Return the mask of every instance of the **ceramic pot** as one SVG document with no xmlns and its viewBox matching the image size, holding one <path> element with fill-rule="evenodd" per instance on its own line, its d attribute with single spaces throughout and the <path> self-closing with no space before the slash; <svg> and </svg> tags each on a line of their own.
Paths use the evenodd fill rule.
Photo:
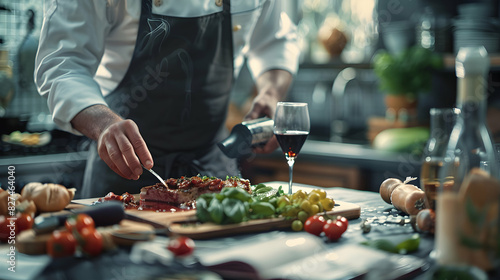
<svg viewBox="0 0 500 280">
<path fill-rule="evenodd" d="M 396 95 L 386 94 L 385 97 L 385 102 L 388 114 L 392 114 L 396 121 L 403 121 L 407 122 L 415 119 L 417 115 L 417 104 L 418 100 L 415 98 L 409 97 L 405 95 Z"/>
</svg>

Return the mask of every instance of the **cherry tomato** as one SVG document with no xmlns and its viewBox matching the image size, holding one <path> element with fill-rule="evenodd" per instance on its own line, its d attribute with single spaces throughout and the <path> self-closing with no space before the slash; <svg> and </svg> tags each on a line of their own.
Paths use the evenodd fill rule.
<svg viewBox="0 0 500 280">
<path fill-rule="evenodd" d="M 181 236 L 170 240 L 167 246 L 167 249 L 171 251 L 174 255 L 179 256 L 185 256 L 189 255 L 194 251 L 195 245 L 194 241 L 191 238 L 187 237 Z"/>
<path fill-rule="evenodd" d="M 71 233 L 67 231 L 59 231 L 55 230 L 47 242 L 47 253 L 52 257 L 56 258 L 61 257 L 65 257 L 74 255 L 77 245 L 77 241 Z"/>
<path fill-rule="evenodd" d="M 10 219 L 9 220 L 7 216 L 0 215 L 0 242 L 12 244 L 10 243 L 14 241 L 9 241 L 14 239 L 18 232 L 18 228 L 16 223 L 14 219 Z"/>
<path fill-rule="evenodd" d="M 16 224 L 18 231 L 19 232 L 23 232 L 21 231 L 27 230 L 32 228 L 34 223 L 34 220 L 31 215 L 22 213 L 21 213 L 17 215 Z"/>
<path fill-rule="evenodd" d="M 337 219 L 341 224 L 342 232 L 343 233 L 347 230 L 349 222 L 348 222 L 347 218 L 346 218 L 342 216 L 338 216 Z"/>
<path fill-rule="evenodd" d="M 68 218 L 65 223 L 65 226 L 68 231 L 75 234 L 75 230 L 80 233 L 82 232 L 83 228 L 87 228 L 87 227 L 91 228 L 95 228 L 95 224 L 93 219 L 89 215 L 81 213 L 81 214 L 76 215 L 69 217 Z"/>
<path fill-rule="evenodd" d="M 318 215 L 314 215 L 310 217 L 309 217 L 304 224 L 304 230 L 309 233 L 319 236 L 321 233 L 323 229 L 323 227 L 326 221 L 325 220 L 323 216 Z"/>
<path fill-rule="evenodd" d="M 102 252 L 103 248 L 103 238 L 100 232 L 98 232 L 95 228 L 87 227 L 86 227 L 81 230 L 79 238 L 77 238 L 81 243 L 80 245 L 83 251 L 84 252 L 91 256 L 96 256 L 100 254 Z"/>
<path fill-rule="evenodd" d="M 339 239 L 343 233 L 342 224 L 340 221 L 335 221 L 329 220 L 324 224 L 323 231 L 324 232 L 326 237 L 331 241 L 335 241 Z"/>
</svg>

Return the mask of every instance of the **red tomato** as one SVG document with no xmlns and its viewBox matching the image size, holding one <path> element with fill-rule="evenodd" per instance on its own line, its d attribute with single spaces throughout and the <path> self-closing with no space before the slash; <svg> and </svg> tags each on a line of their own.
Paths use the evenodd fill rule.
<svg viewBox="0 0 500 280">
<path fill-rule="evenodd" d="M 309 217 L 304 224 L 304 230 L 309 233 L 319 236 L 321 233 L 323 229 L 323 227 L 326 221 L 325 220 L 323 216 L 318 215 L 314 215 L 310 217 Z"/>
<path fill-rule="evenodd" d="M 0 216 L 0 242 L 8 243 L 10 244 L 9 240 L 13 240 L 17 234 L 18 232 L 18 228 L 16 223 L 14 219 L 8 219 L 8 217 L 1 215 Z"/>
<path fill-rule="evenodd" d="M 91 228 L 95 228 L 95 224 L 93 219 L 89 215 L 81 213 L 82 214 L 75 215 L 67 218 L 65 225 L 66 229 L 70 232 L 74 233 L 75 229 L 76 231 L 81 233 L 83 229 L 88 227 Z"/>
<path fill-rule="evenodd" d="M 338 216 L 337 219 L 341 224 L 342 232 L 343 233 L 347 230 L 349 222 L 348 222 L 347 218 L 346 218 L 342 216 Z"/>
<path fill-rule="evenodd" d="M 31 215 L 21 213 L 17 215 L 16 224 L 18 231 L 19 232 L 23 232 L 21 231 L 27 230 L 32 228 L 34 223 L 34 220 Z"/>
<path fill-rule="evenodd" d="M 55 258 L 60 257 L 65 257 L 74 255 L 77 245 L 77 241 L 71 233 L 67 231 L 59 231 L 55 230 L 47 242 L 47 252 L 50 256 Z"/>
<path fill-rule="evenodd" d="M 334 221 L 330 220 L 325 223 L 325 224 L 323 228 L 323 232 L 324 232 L 329 241 L 336 241 L 340 238 L 343 233 L 342 224 L 340 221 Z"/>
<path fill-rule="evenodd" d="M 82 250 L 86 253 L 91 256 L 96 256 L 98 255 L 102 252 L 103 248 L 103 238 L 101 234 L 94 228 L 88 227 L 84 227 L 80 233 Z"/>
<path fill-rule="evenodd" d="M 194 251 L 195 245 L 194 241 L 191 238 L 187 237 L 181 236 L 170 240 L 167 246 L 167 249 L 171 251 L 174 255 L 179 256 L 185 256 L 189 255 Z"/>
</svg>

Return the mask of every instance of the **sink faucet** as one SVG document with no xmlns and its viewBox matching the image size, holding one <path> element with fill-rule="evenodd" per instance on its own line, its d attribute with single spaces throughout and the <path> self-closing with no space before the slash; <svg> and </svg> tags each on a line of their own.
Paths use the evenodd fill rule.
<svg viewBox="0 0 500 280">
<path fill-rule="evenodd" d="M 346 121 L 346 113 L 344 101 L 344 97 L 346 88 L 349 83 L 356 78 L 356 71 L 353 67 L 349 67 L 340 71 L 334 81 L 332 87 L 331 91 L 332 97 L 332 108 L 330 116 L 330 135 L 331 141 L 340 141 L 343 135 L 348 129 L 348 125 Z"/>
</svg>

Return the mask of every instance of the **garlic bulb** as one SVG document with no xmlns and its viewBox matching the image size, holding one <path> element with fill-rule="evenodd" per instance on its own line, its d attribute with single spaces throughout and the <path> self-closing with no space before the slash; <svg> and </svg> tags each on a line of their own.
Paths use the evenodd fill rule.
<svg viewBox="0 0 500 280">
<path fill-rule="evenodd" d="M 32 182 L 25 185 L 21 191 L 21 195 L 24 199 L 33 200 L 39 212 L 51 212 L 63 210 L 71 201 L 73 199 L 76 189 L 68 189 L 62 185 L 50 183 L 44 184 L 37 182 Z"/>
</svg>

